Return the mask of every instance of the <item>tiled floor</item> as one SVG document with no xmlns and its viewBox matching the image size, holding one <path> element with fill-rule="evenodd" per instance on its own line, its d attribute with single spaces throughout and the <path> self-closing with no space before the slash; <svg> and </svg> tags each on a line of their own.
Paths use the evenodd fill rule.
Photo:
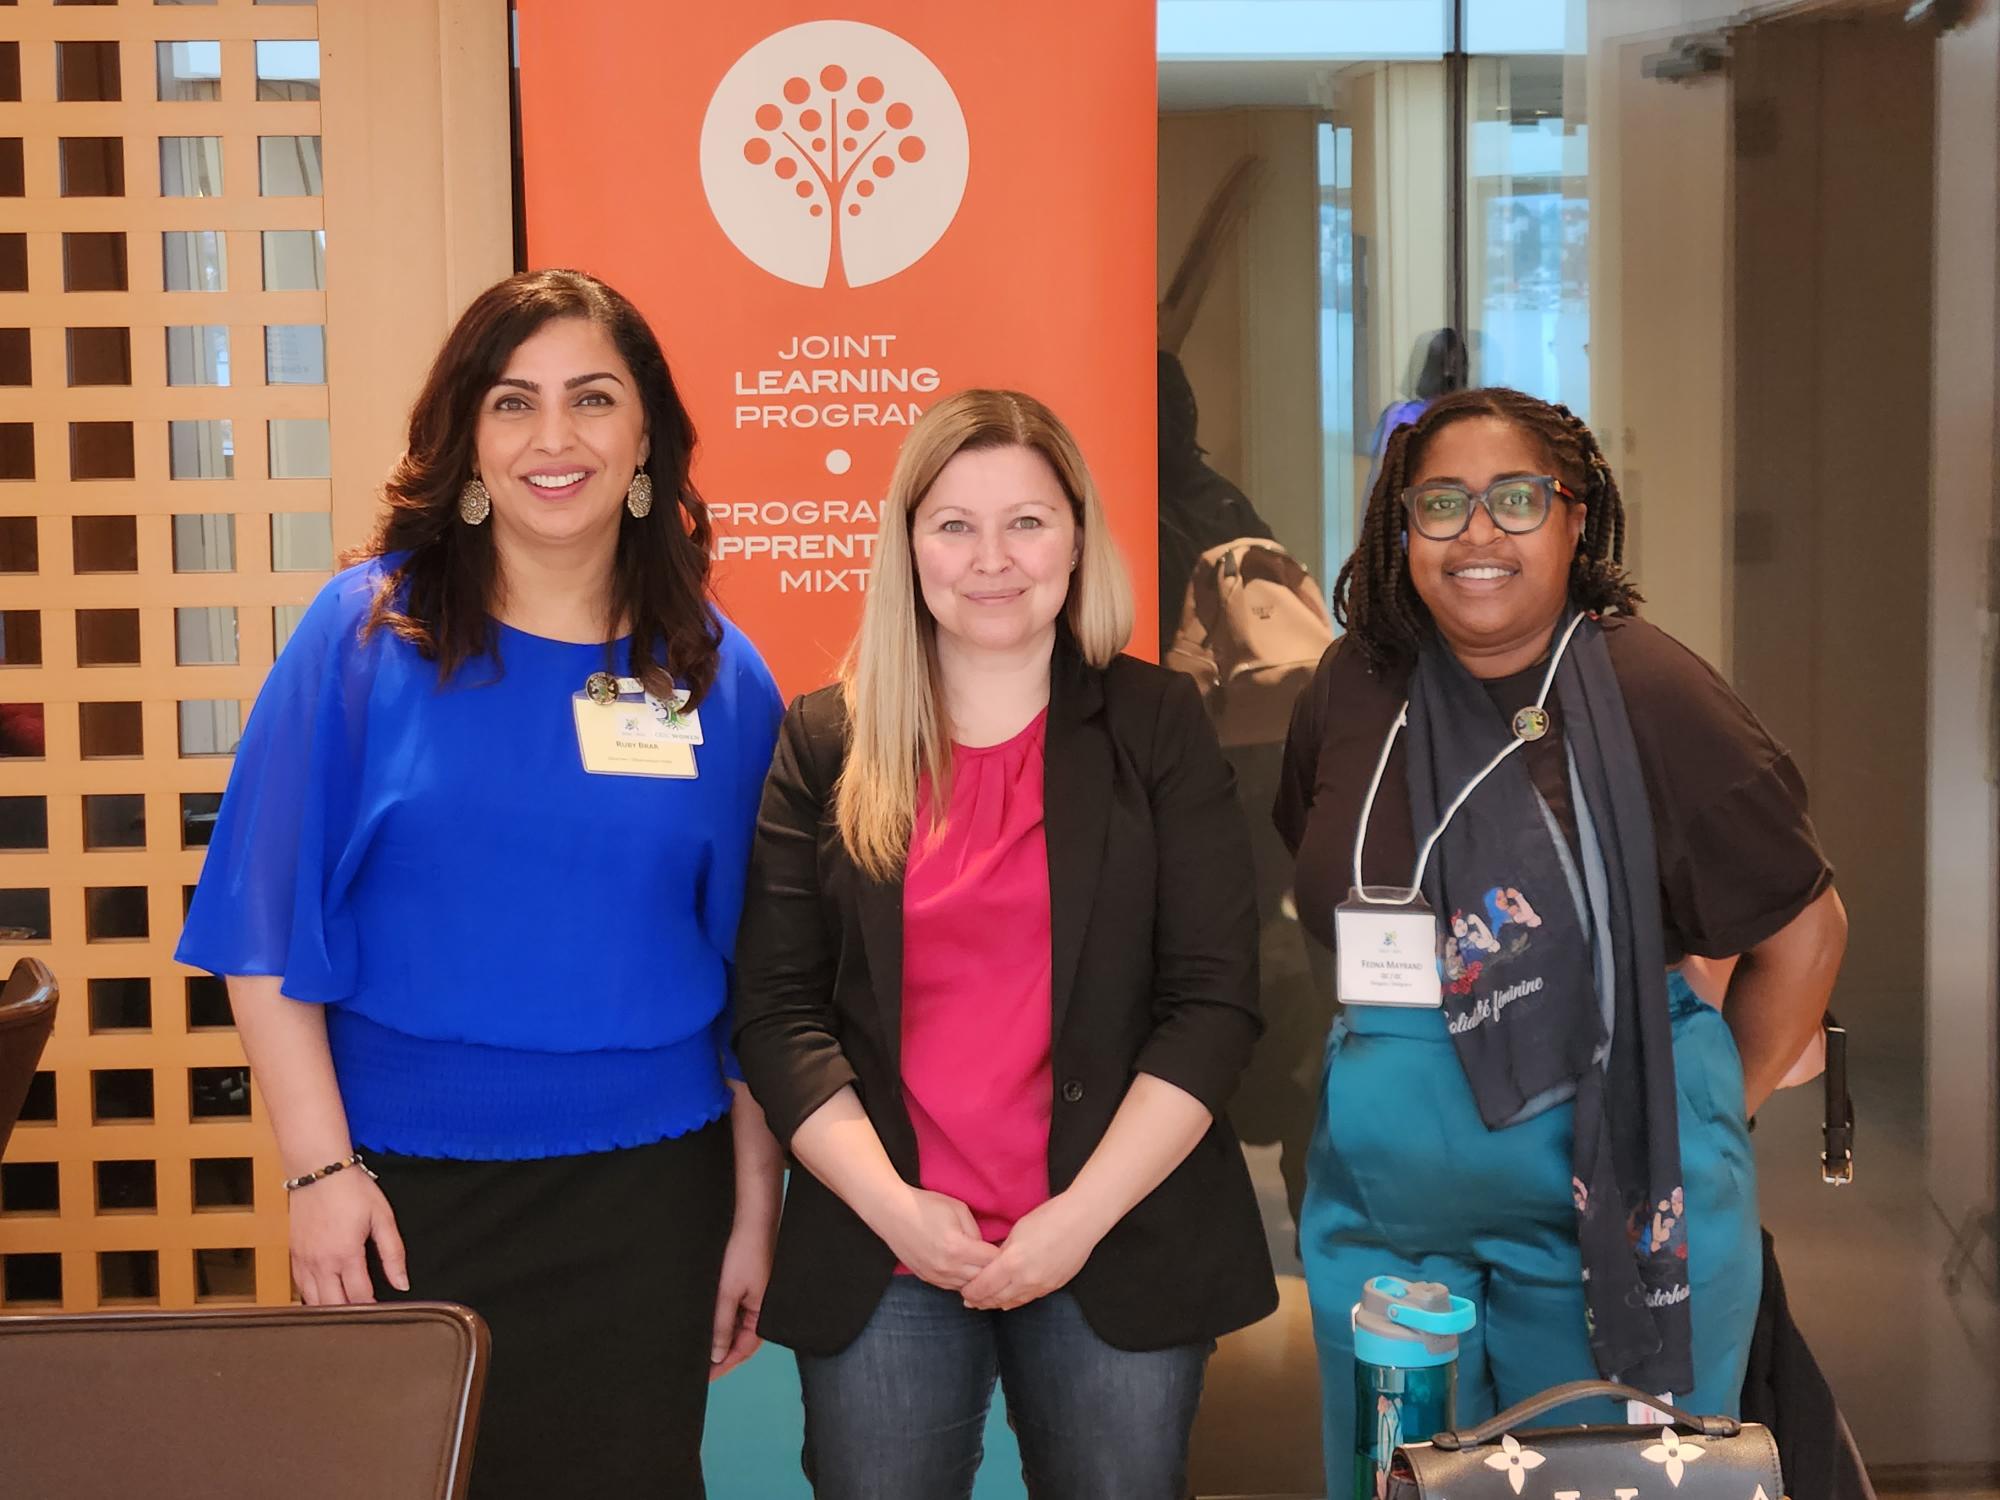
<svg viewBox="0 0 2000 1500">
<path fill-rule="evenodd" d="M 1851 1063 L 1859 1123 L 1856 1181 L 1838 1190 L 1822 1184 L 1818 1169 L 1820 1097 L 1816 1087 L 1781 1094 L 1761 1115 L 1757 1138 L 1763 1217 L 1775 1236 L 1793 1313 L 1828 1375 L 1868 1464 L 1901 1490 L 1898 1472 L 1935 1464 L 1969 1479 L 2000 1460 L 2000 1304 L 1991 1285 L 1969 1275 L 1954 1294 L 1943 1285 L 1942 1268 L 1951 1247 L 1951 1230 L 1927 1195 L 1919 1062 L 1858 1045 Z M 1996 1486 L 1991 1467 L 1977 1485 L 1991 1497 Z"/>
</svg>

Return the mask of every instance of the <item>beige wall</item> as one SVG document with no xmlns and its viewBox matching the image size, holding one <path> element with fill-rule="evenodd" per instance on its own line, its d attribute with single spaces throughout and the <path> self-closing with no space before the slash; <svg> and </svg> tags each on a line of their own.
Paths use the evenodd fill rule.
<svg viewBox="0 0 2000 1500">
<path fill-rule="evenodd" d="M 1344 558 L 1352 538 L 1324 536 L 1327 514 L 1321 403 L 1318 136 L 1323 117 L 1353 130 L 1352 232 L 1366 247 L 1362 293 L 1367 348 L 1354 378 L 1370 405 L 1355 441 L 1364 447 L 1375 412 L 1402 395 L 1414 345 L 1446 321 L 1444 202 L 1444 82 L 1442 65 L 1415 63 L 1342 70 L 1335 106 L 1325 114 L 1300 108 L 1173 113 L 1161 116 L 1159 276 L 1164 285 L 1210 192 L 1239 157 L 1254 153 L 1265 165 L 1244 231 L 1225 256 L 1182 353 L 1201 406 L 1201 439 L 1217 469 L 1242 485 L 1284 543 L 1311 569 L 1325 556 Z M 1369 466 L 1365 450 L 1353 458 L 1356 519 Z"/>
<path fill-rule="evenodd" d="M 1246 356 L 1243 241 L 1240 233 L 1218 261 L 1180 353 L 1200 407 L 1199 439 L 1217 471 L 1241 484 L 1246 472 L 1243 402 Z M 1249 111 L 1204 111 L 1161 115 L 1159 124 L 1158 285 L 1162 291 L 1171 279 L 1208 200 L 1237 160 L 1251 151 Z M 1259 182 L 1256 196 L 1268 189 L 1268 182 Z"/>
<path fill-rule="evenodd" d="M 1726 263 L 1729 88 L 1721 77 L 1681 85 L 1643 78 L 1640 65 L 1662 39 L 1608 38 L 1592 52 L 1588 86 L 1592 165 L 1592 423 L 1620 480 L 1631 525 L 1626 558 L 1647 597 L 1647 614 L 1726 674 L 1730 671 L 1730 419 Z"/>
<path fill-rule="evenodd" d="M 1798 762 L 1813 791 L 1816 823 L 1839 875 L 1853 925 L 1836 1003 L 1847 1021 L 1879 1038 L 1870 1045 L 1919 1065 L 1914 1033 L 1901 1022 L 1921 1004 L 1921 975 L 1908 958 L 1922 943 L 1927 885 L 1922 811 L 1928 755 L 1921 659 L 1931 558 L 1923 502 L 1929 490 L 1934 40 L 1891 14 L 1762 23 L 1738 30 L 1734 44 L 1734 447 L 1737 529 L 1733 680 Z"/>
<path fill-rule="evenodd" d="M 1213 468 L 1240 485 L 1282 541 L 1311 567 L 1318 556 L 1322 521 L 1319 391 L 1317 114 L 1306 110 L 1271 109 L 1173 113 L 1159 118 L 1159 286 L 1169 282 L 1205 204 L 1236 161 L 1249 154 L 1262 163 L 1245 223 L 1220 260 L 1181 353 L 1200 408 L 1199 436 Z"/>
<path fill-rule="evenodd" d="M 207 1295 L 283 1302 L 290 1294 L 281 1175 L 263 1113 L 201 1120 L 192 1107 L 211 1070 L 235 1070 L 244 1060 L 233 1030 L 189 1027 L 184 971 L 172 963 L 185 889 L 199 875 L 201 849 L 183 847 L 181 797 L 221 791 L 229 759 L 181 755 L 178 704 L 253 699 L 276 646 L 274 610 L 303 605 L 327 573 L 273 571 L 271 516 L 330 517 L 336 546 L 365 536 L 382 473 L 401 445 L 402 412 L 438 339 L 474 289 L 511 269 L 505 7 L 496 0 L 343 0 L 329 6 L 58 6 L 32 0 L 0 10 L 0 38 L 20 43 L 23 100 L 0 104 L 0 134 L 24 140 L 28 193 L 6 203 L 0 228 L 27 232 L 29 290 L 0 294 L 0 326 L 30 330 L 33 384 L 0 391 L 0 421 L 33 424 L 37 479 L 0 485 L 0 516 L 34 517 L 40 545 L 37 571 L 0 578 L 7 608 L 40 615 L 42 664 L 0 667 L 0 701 L 41 704 L 48 738 L 43 759 L 0 759 L 0 795 L 46 800 L 48 849 L 0 852 L 0 887 L 50 891 L 50 939 L 0 942 L 0 966 L 31 950 L 55 968 L 64 999 L 44 1066 L 54 1080 L 55 1119 L 16 1130 L 5 1165 L 56 1164 L 61 1203 L 55 1213 L 0 1212 L 0 1257 L 59 1256 L 62 1307 L 86 1309 L 122 1292 L 173 1307 Z M 167 102 L 155 98 L 154 42 L 194 38 L 221 42 L 220 99 Z M 318 38 L 323 101 L 256 99 L 254 42 Z M 260 231 L 327 230 L 325 290 L 264 291 Z M 126 173 L 122 197 L 62 197 L 57 189 L 59 138 L 117 137 Z M 269 198 L 259 191 L 259 136 L 321 137 L 325 195 Z M 219 230 L 227 247 L 227 290 L 164 292 L 162 231 Z M 66 382 L 66 329 L 82 326 L 130 330 L 131 384 L 72 389 Z M 95 102 L 56 100 L 55 44 L 91 38 L 117 44 L 121 97 Z M 221 138 L 224 178 L 219 196 L 161 197 L 159 138 L 183 134 Z M 230 335 L 229 386 L 167 386 L 166 328 L 222 324 Z M 65 292 L 62 233 L 91 230 L 127 236 L 128 290 Z M 283 323 L 326 327 L 329 385 L 270 385 L 265 378 L 264 328 Z M 317 478 L 269 478 L 264 423 L 281 418 L 330 419 L 330 472 Z M 234 477 L 169 479 L 169 420 L 232 421 Z M 131 422 L 132 478 L 71 480 L 70 422 Z M 70 540 L 76 516 L 131 517 L 137 547 L 130 571 L 78 574 Z M 136 665 L 78 665 L 78 610 L 135 610 L 140 648 Z M 233 519 L 236 555 L 227 571 L 175 572 L 172 542 L 175 515 Z M 185 666 L 177 659 L 176 608 L 234 609 L 235 661 Z M 83 758 L 80 704 L 136 704 L 144 751 L 121 759 Z M 142 980 L 151 987 L 150 1025 L 118 1030 L 92 1028 L 91 981 Z M 141 797 L 142 847 L 87 848 L 86 797 Z M 255 1205 L 196 1209 L 192 1162 L 247 1160 Z M 108 1162 L 151 1163 L 156 1186 L 151 1209 L 98 1211 L 99 1165 Z M 90 928 L 113 888 L 139 888 L 146 935 L 113 938 Z M 100 1086 L 141 1078 L 152 1087 L 150 1118 L 94 1119 Z"/>
<path fill-rule="evenodd" d="M 1372 398 L 1369 423 L 1386 405 L 1414 394 L 1405 387 L 1415 345 L 1449 321 L 1447 284 L 1450 244 L 1445 218 L 1446 144 L 1448 128 L 1444 66 L 1412 62 L 1381 68 L 1354 78 L 1345 92 L 1342 120 L 1355 130 L 1353 187 L 1354 233 L 1369 243 L 1364 293 L 1367 324 L 1366 387 Z M 1368 454 L 1357 456 L 1355 482 L 1357 518 L 1365 503 Z M 1368 432 L 1361 432 L 1356 443 L 1365 447 Z"/>
<path fill-rule="evenodd" d="M 1951 125 L 1937 134 L 1935 277 L 1939 292 L 1934 316 L 1932 521 L 1928 722 L 1932 754 L 1927 804 L 1931 880 L 1925 971 L 1930 1190 L 1933 1199 L 1954 1229 L 1995 1205 L 1996 1080 L 2000 1080 L 2000 1016 L 1995 986 L 1996 740 L 1995 653 L 2000 614 L 1991 574 L 2000 466 L 1996 461 L 1996 410 L 2000 408 L 2000 303 L 1996 302 L 1996 245 L 2000 243 L 2000 5 L 1984 0 L 1972 22 L 1944 39 L 1938 49 L 1938 119 Z M 1982 1254 L 1989 1286 L 2000 1271 L 1990 1238 Z"/>
<path fill-rule="evenodd" d="M 1246 436 L 1244 488 L 1285 545 L 1310 568 L 1320 552 L 1323 512 L 1320 401 L 1318 115 L 1307 110 L 1259 110 L 1250 114 L 1247 131 L 1250 148 L 1265 165 L 1266 179 L 1245 230 L 1241 267 L 1248 355 L 1241 395 Z"/>
<path fill-rule="evenodd" d="M 407 410 L 443 335 L 474 294 L 513 271 L 508 24 L 504 0 L 336 0 L 322 7 L 328 165 L 327 229 L 343 255 L 329 262 L 329 387 L 334 440 L 336 541 L 343 546 L 362 541 L 374 523 L 376 486 L 405 446 Z"/>
</svg>

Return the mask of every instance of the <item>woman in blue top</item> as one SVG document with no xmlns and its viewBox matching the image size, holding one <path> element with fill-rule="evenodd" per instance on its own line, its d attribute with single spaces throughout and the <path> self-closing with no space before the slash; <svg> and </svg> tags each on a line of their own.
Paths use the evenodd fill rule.
<svg viewBox="0 0 2000 1500">
<path fill-rule="evenodd" d="M 493 1354 L 472 1495 L 701 1495 L 699 1452 L 706 1381 L 751 1353 L 778 1213 L 779 1155 L 727 1052 L 727 990 L 752 828 L 783 705 L 759 654 L 707 599 L 709 520 L 688 478 L 694 436 L 655 337 L 630 302 L 588 275 L 550 270 L 512 277 L 479 296 L 449 336 L 416 403 L 372 555 L 323 589 L 265 683 L 245 733 L 177 958 L 224 976 L 289 1177 L 293 1277 L 309 1305 L 408 1295 L 469 1303 L 492 1327 Z"/>
</svg>

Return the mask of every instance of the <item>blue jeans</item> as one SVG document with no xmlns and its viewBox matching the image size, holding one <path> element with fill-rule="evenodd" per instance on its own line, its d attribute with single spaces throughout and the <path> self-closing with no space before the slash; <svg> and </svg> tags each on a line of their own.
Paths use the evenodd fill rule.
<svg viewBox="0 0 2000 1500">
<path fill-rule="evenodd" d="M 1141 1352 L 1118 1350 L 1094 1334 L 1071 1295 L 1061 1291 L 1005 1313 L 967 1309 L 959 1296 L 903 1274 L 895 1277 L 862 1333 L 836 1356 L 798 1356 L 805 1416 L 804 1466 L 817 1500 L 963 1500 L 970 1496 L 982 1454 L 982 1436 L 997 1375 L 1020 1446 L 1025 1484 L 1033 1500 L 1184 1500 L 1188 1440 L 1212 1343 Z"/>
</svg>

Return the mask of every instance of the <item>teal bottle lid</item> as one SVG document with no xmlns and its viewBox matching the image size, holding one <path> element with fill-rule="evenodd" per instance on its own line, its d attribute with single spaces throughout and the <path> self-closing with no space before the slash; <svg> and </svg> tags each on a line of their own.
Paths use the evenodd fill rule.
<svg viewBox="0 0 2000 1500">
<path fill-rule="evenodd" d="M 1367 1282 L 1352 1314 L 1356 1361 L 1392 1368 L 1428 1368 L 1452 1363 L 1458 1355 L 1458 1336 L 1473 1329 L 1477 1313 L 1471 1300 L 1454 1295 L 1440 1282 L 1409 1282 L 1394 1276 L 1378 1276 Z"/>
</svg>

